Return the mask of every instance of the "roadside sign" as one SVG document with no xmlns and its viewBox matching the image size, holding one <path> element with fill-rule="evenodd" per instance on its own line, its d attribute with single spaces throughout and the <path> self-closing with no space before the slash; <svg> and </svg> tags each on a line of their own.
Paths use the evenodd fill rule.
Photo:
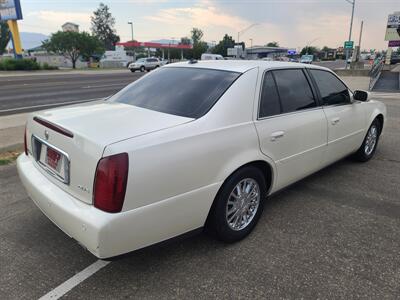
<svg viewBox="0 0 400 300">
<path fill-rule="evenodd" d="M 344 49 L 353 49 L 354 45 L 354 41 L 345 41 L 344 44 Z"/>
<path fill-rule="evenodd" d="M 400 40 L 396 40 L 398 41 L 389 41 L 388 46 L 389 47 L 400 47 Z"/>
<path fill-rule="evenodd" d="M 0 0 L 0 21 L 17 20 L 21 20 L 22 18 L 22 13 L 21 9 L 20 0 Z"/>
<path fill-rule="evenodd" d="M 385 41 L 396 41 L 400 40 L 400 12 L 396 12 L 388 16 L 388 19 L 386 32 L 385 37 Z"/>
<path fill-rule="evenodd" d="M 230 56 L 237 56 L 238 54 L 238 48 L 228 48 L 227 51 L 227 55 Z"/>
<path fill-rule="evenodd" d="M 296 55 L 297 53 L 296 49 L 289 49 L 287 53 L 289 55 Z"/>
</svg>

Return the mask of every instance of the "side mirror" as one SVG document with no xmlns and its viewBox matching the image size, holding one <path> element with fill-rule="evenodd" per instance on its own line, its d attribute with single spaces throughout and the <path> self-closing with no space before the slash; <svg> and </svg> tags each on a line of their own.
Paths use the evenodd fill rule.
<svg viewBox="0 0 400 300">
<path fill-rule="evenodd" d="M 353 96 L 354 100 L 363 101 L 361 102 L 366 102 L 368 99 L 368 93 L 364 91 L 359 90 L 355 90 Z"/>
</svg>

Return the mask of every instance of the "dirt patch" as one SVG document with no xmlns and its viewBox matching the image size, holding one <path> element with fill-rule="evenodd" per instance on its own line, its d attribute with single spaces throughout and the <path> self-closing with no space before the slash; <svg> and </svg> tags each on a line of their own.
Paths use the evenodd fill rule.
<svg viewBox="0 0 400 300">
<path fill-rule="evenodd" d="M 7 165 L 13 163 L 21 153 L 21 151 L 7 151 L 9 152 L 0 153 L 0 166 L 3 165 Z"/>
</svg>

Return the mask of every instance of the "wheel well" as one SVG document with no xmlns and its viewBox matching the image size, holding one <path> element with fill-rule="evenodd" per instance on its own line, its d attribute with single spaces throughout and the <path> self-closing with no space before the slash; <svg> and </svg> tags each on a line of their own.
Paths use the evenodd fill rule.
<svg viewBox="0 0 400 300">
<path fill-rule="evenodd" d="M 265 161 L 259 160 L 257 161 L 253 161 L 248 163 L 241 166 L 235 170 L 226 178 L 224 182 L 221 186 L 215 197 L 211 206 L 206 220 L 205 225 L 207 228 L 207 225 L 210 221 L 210 215 L 212 212 L 214 208 L 215 204 L 215 200 L 220 192 L 223 185 L 230 176 L 242 168 L 246 167 L 251 166 L 258 168 L 262 173 L 264 175 L 266 186 L 267 194 L 268 194 L 272 185 L 273 172 L 272 169 L 271 165 Z"/>
<path fill-rule="evenodd" d="M 235 172 L 240 169 L 244 167 L 251 166 L 253 166 L 259 169 L 263 174 L 265 179 L 267 193 L 270 189 L 272 184 L 272 167 L 265 161 L 260 161 L 262 160 L 258 161 L 254 161 L 246 164 L 235 170 Z"/>
<path fill-rule="evenodd" d="M 380 115 L 377 115 L 375 119 L 377 119 L 379 121 L 380 125 L 380 132 L 382 131 L 384 123 L 384 119 L 382 114 L 378 114 Z"/>
</svg>

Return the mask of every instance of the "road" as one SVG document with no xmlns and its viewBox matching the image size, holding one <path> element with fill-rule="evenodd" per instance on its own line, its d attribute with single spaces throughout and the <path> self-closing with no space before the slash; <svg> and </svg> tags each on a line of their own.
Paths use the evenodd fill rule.
<svg viewBox="0 0 400 300">
<path fill-rule="evenodd" d="M 91 99 L 96 99 L 106 97 L 115 93 L 130 83 L 142 76 L 142 73 L 132 73 L 127 70 L 123 70 L 120 72 L 100 73 L 96 73 L 96 71 L 77 74 L 70 74 L 66 73 L 62 74 L 56 73 L 49 75 L 28 75 L 20 76 L 0 77 L 0 115 L 25 112 L 67 103 L 79 102 Z"/>
<path fill-rule="evenodd" d="M 333 70 L 336 69 L 344 69 L 346 64 L 344 60 L 336 60 L 334 61 L 327 61 L 313 62 L 313 64 L 321 66 L 326 67 Z"/>
<path fill-rule="evenodd" d="M 136 251 L 113 261 L 65 294 L 63 299 L 224 299 L 253 298 L 274 299 L 278 298 L 365 299 L 396 299 L 400 293 L 400 107 L 400 98 L 381 97 L 388 106 L 385 134 L 381 139 L 374 159 L 366 163 L 357 163 L 347 158 L 303 180 L 269 199 L 259 223 L 254 232 L 243 241 L 230 245 L 225 245 L 204 234 L 168 244 Z M 44 295 L 98 260 L 63 233 L 42 214 L 27 196 L 18 178 L 15 165 L 0 167 L 0 299 L 34 299 Z"/>
</svg>

